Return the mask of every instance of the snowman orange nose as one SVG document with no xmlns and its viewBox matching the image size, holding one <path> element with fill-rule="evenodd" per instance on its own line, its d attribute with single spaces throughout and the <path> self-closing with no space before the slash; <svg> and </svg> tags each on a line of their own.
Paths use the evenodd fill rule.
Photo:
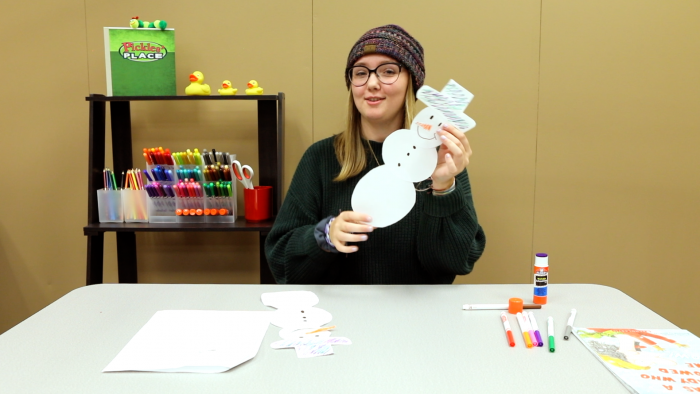
<svg viewBox="0 0 700 394">
<path fill-rule="evenodd" d="M 418 125 L 426 130 L 430 130 L 432 126 L 429 124 L 418 123 Z"/>
</svg>

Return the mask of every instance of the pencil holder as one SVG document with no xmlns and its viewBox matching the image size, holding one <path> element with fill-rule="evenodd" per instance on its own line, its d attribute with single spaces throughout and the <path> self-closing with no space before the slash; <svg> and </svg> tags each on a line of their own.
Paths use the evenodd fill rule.
<svg viewBox="0 0 700 394">
<path fill-rule="evenodd" d="M 121 223 L 124 221 L 121 191 L 117 190 L 101 189 L 97 191 L 99 218 L 100 223 Z"/>
<path fill-rule="evenodd" d="M 205 204 L 205 197 L 176 197 L 176 222 L 181 223 L 206 222 L 206 217 L 204 216 Z"/>
<path fill-rule="evenodd" d="M 139 190 L 123 189 L 121 192 L 121 197 L 124 217 L 124 221 L 128 223 L 136 223 L 140 222 L 144 223 L 148 222 L 147 193 L 145 190 Z"/>
<path fill-rule="evenodd" d="M 245 219 L 248 221 L 260 221 L 268 219 L 272 216 L 272 186 L 255 186 L 254 189 L 244 189 Z"/>
<path fill-rule="evenodd" d="M 176 223 L 176 197 L 149 197 L 147 202 L 148 210 L 148 221 L 151 223 Z"/>
</svg>

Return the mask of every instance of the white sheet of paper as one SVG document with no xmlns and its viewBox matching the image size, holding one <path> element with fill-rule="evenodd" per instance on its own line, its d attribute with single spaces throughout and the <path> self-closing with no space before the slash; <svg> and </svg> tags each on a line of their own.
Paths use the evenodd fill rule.
<svg viewBox="0 0 700 394">
<path fill-rule="evenodd" d="M 172 310 L 157 311 L 152 318 L 143 326 L 102 372 L 132 371 L 216 373 L 224 372 L 256 356 L 268 327 L 272 312 L 242 311 Z"/>
<path fill-rule="evenodd" d="M 318 296 L 314 293 L 310 291 L 281 291 L 279 292 L 273 292 L 263 293 L 261 296 L 261 300 L 264 305 L 276 308 L 281 308 L 303 306 L 312 306 L 317 304 L 319 300 Z"/>
<path fill-rule="evenodd" d="M 413 184 L 400 178 L 391 166 L 383 165 L 373 169 L 362 178 L 355 187 L 351 200 L 353 211 L 370 215 L 372 221 L 368 224 L 375 227 L 386 227 L 399 221 L 410 212 L 416 202 L 416 194 Z"/>
</svg>

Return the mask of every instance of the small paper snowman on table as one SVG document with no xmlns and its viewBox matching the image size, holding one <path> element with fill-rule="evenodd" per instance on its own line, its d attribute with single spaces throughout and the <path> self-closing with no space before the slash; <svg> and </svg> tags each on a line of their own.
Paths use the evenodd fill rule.
<svg viewBox="0 0 700 394">
<path fill-rule="evenodd" d="M 333 354 L 332 344 L 352 344 L 348 338 L 340 337 L 331 337 L 330 330 L 316 331 L 332 320 L 332 314 L 322 309 L 313 307 L 320 301 L 312 291 L 287 291 L 282 292 L 265 293 L 260 296 L 264 305 L 277 308 L 270 320 L 273 325 L 281 328 L 280 337 L 284 339 L 272 343 L 271 347 L 276 349 L 287 348 L 295 348 L 298 358 L 306 358 Z"/>
<path fill-rule="evenodd" d="M 426 85 L 422 86 L 415 96 L 428 106 L 413 119 L 410 129 L 402 129 L 395 131 L 386 138 L 383 145 L 382 156 L 384 164 L 373 169 L 362 178 L 355 187 L 351 200 L 352 210 L 368 214 L 373 218 L 371 225 L 375 227 L 385 227 L 397 222 L 410 212 L 416 202 L 416 193 L 413 183 L 425 180 L 434 172 L 437 164 L 438 156 L 436 148 L 443 144 L 437 133 L 443 124 L 450 123 L 464 132 L 476 127 L 476 122 L 463 112 L 475 96 L 451 79 L 441 92 Z"/>
</svg>

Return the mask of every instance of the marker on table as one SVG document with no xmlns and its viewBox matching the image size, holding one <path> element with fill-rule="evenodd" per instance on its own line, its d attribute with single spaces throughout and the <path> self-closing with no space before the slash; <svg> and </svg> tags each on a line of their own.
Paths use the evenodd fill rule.
<svg viewBox="0 0 700 394">
<path fill-rule="evenodd" d="M 533 313 L 528 311 L 529 321 L 534 331 L 536 339 L 537 339 L 537 344 L 538 348 L 543 346 L 543 341 L 539 330 Z"/>
<path fill-rule="evenodd" d="M 550 315 L 550 317 L 548 317 L 548 330 L 549 344 L 549 348 L 550 352 L 555 352 L 554 330 L 553 322 L 553 319 Z"/>
<path fill-rule="evenodd" d="M 530 339 L 529 334 L 526 328 L 522 313 L 518 312 L 516 315 L 525 343 L 528 348 L 532 348 L 532 343 Z"/>
<path fill-rule="evenodd" d="M 528 334 L 534 347 L 538 347 L 538 342 L 532 327 L 530 323 L 529 317 L 527 313 L 528 312 L 523 312 L 523 320 L 528 331 Z"/>
<path fill-rule="evenodd" d="M 463 310 L 508 310 L 509 304 L 463 304 Z M 541 309 L 542 305 L 532 304 L 524 304 L 522 309 Z"/>
<path fill-rule="evenodd" d="M 503 324 L 510 347 L 515 347 L 515 343 L 512 331 L 505 312 L 501 312 L 501 319 L 503 323 Z"/>
<path fill-rule="evenodd" d="M 570 335 L 571 335 L 572 329 L 574 322 L 575 317 L 577 312 L 576 309 L 572 309 L 571 312 L 570 316 L 567 322 L 567 325 L 564 337 L 564 340 L 568 340 Z"/>
</svg>

